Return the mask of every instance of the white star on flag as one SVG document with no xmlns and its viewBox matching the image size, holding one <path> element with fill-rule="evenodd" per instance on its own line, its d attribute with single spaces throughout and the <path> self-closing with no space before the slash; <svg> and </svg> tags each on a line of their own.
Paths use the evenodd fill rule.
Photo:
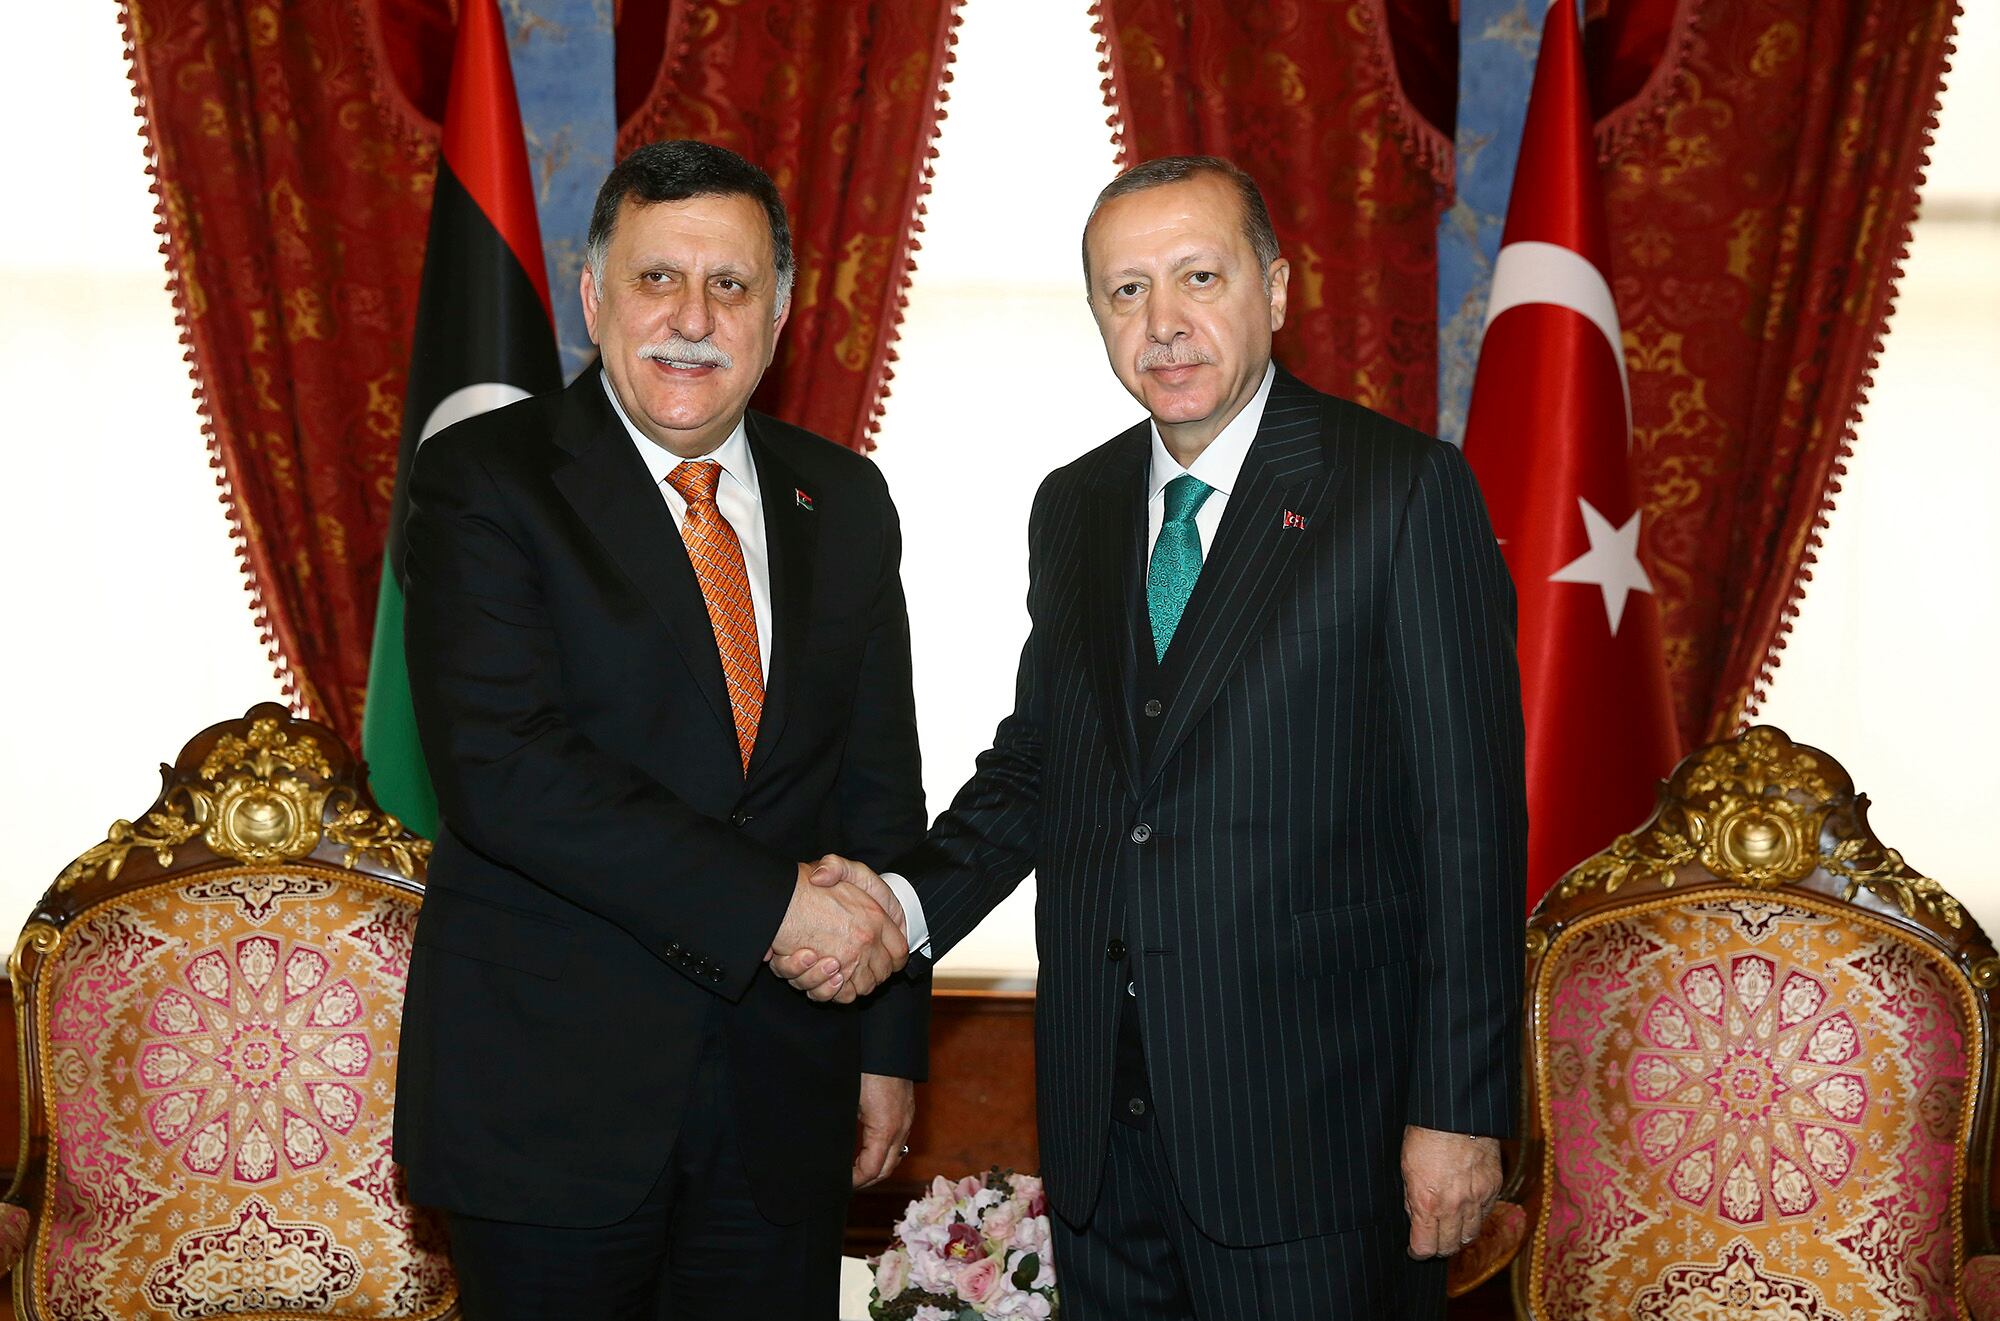
<svg viewBox="0 0 2000 1321">
<path fill-rule="evenodd" d="M 1550 576 L 1551 582 L 1594 584 L 1600 586 L 1612 636 L 1616 636 L 1629 593 L 1636 591 L 1651 594 L 1653 589 L 1636 553 L 1642 513 L 1635 511 L 1623 525 L 1615 528 L 1588 500 L 1580 497 L 1578 501 L 1591 549 Z"/>
</svg>

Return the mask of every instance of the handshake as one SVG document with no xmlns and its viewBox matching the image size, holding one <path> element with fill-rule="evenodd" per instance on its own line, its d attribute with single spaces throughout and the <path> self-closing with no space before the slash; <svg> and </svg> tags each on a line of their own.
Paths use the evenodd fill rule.
<svg viewBox="0 0 2000 1321">
<path fill-rule="evenodd" d="M 906 919 L 901 903 L 880 876 L 867 866 L 829 853 L 816 864 L 800 863 L 793 899 L 765 957 L 775 973 L 814 1000 L 850 1003 L 875 989 L 907 963 Z"/>
</svg>

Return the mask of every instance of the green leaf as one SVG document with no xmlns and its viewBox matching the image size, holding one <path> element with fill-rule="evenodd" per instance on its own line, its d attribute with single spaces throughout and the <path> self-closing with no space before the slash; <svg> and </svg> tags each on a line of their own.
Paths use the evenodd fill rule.
<svg viewBox="0 0 2000 1321">
<path fill-rule="evenodd" d="M 1016 1288 L 1026 1291 L 1031 1288 L 1040 1271 L 1040 1263 L 1039 1254 L 1029 1253 L 1021 1262 L 1011 1277 Z"/>
</svg>

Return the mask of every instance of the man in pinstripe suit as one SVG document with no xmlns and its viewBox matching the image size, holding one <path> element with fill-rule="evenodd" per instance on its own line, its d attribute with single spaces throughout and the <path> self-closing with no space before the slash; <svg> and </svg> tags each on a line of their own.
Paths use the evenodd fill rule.
<svg viewBox="0 0 2000 1321">
<path fill-rule="evenodd" d="M 1151 418 L 1047 478 L 1030 517 L 1032 635 L 1020 663 L 1016 705 L 950 809 L 900 869 L 916 887 L 909 943 L 937 957 L 965 935 L 1033 868 L 1039 873 L 1038 1118 L 1066 1318 L 1432 1317 L 1443 1314 L 1443 1258 L 1473 1238 L 1495 1193 L 1517 1088 L 1526 815 L 1512 589 L 1474 481 L 1458 451 L 1300 383 L 1271 362 L 1272 333 L 1284 322 L 1288 274 L 1255 184 L 1226 161 L 1176 157 L 1129 170 L 1100 195 L 1083 243 L 1090 301 L 1115 371 Z M 803 957 L 778 966 L 814 996 L 846 998 L 835 973 Z M 833 863 L 817 880 L 867 879 L 859 864 Z"/>
</svg>

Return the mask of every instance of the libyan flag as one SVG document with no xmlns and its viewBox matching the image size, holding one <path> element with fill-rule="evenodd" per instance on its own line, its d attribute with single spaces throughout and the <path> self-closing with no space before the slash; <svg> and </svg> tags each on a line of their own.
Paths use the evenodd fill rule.
<svg viewBox="0 0 2000 1321">
<path fill-rule="evenodd" d="M 463 0 L 458 30 L 407 384 L 398 466 L 364 709 L 362 741 L 372 789 L 381 806 L 422 836 L 434 837 L 439 822 L 436 801 L 416 733 L 403 650 L 406 481 L 418 447 L 429 436 L 471 416 L 561 385 L 530 172 L 507 49 L 496 0 Z"/>
</svg>

